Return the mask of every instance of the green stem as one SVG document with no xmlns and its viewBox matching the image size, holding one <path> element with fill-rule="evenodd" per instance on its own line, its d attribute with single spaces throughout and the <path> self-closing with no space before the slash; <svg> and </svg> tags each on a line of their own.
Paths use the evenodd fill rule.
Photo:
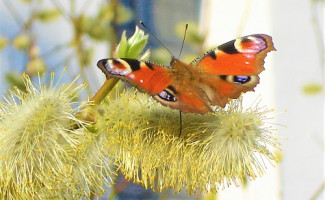
<svg viewBox="0 0 325 200">
<path fill-rule="evenodd" d="M 111 78 L 111 79 L 106 80 L 105 82 L 95 95 L 91 98 L 91 102 L 92 100 L 94 104 L 100 104 L 107 95 L 113 88 L 117 83 L 119 81 L 116 79 Z M 113 49 L 114 49 L 117 42 L 117 35 L 116 37 L 117 29 L 117 25 L 116 21 L 117 17 L 117 13 L 116 12 L 118 4 L 118 0 L 112 0 L 110 3 L 112 4 L 113 10 L 114 11 L 113 16 L 112 25 L 111 25 L 115 34 L 114 33 L 112 39 L 111 37 L 110 45 L 111 53 L 111 57 L 113 57 Z"/>
<path fill-rule="evenodd" d="M 325 183 L 324 181 L 321 185 L 313 195 L 310 199 L 312 200 L 316 200 L 325 189 Z"/>
<path fill-rule="evenodd" d="M 317 5 L 319 2 L 319 4 L 323 3 L 321 1 L 311 0 L 310 4 L 312 17 L 311 22 L 312 20 L 312 25 L 313 27 L 317 45 L 319 54 L 320 62 L 322 69 L 323 73 L 324 71 L 325 63 L 325 59 L 324 52 L 325 52 L 323 44 L 324 44 L 324 40 L 322 36 L 322 32 L 321 21 L 318 16 L 320 16 L 317 14 L 321 14 L 317 11 L 318 9 Z"/>
<path fill-rule="evenodd" d="M 92 102 L 97 105 L 101 103 L 102 101 L 112 89 L 116 84 L 119 81 L 116 79 L 111 78 L 111 79 L 106 80 L 102 87 L 98 90 L 98 91 L 91 99 Z"/>
</svg>

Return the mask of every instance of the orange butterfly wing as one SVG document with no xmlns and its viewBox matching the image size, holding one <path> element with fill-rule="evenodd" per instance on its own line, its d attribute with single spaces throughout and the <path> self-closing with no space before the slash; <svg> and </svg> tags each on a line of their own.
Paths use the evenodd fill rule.
<svg viewBox="0 0 325 200">
<path fill-rule="evenodd" d="M 159 93 L 167 87 L 171 82 L 170 69 L 147 62 L 140 61 L 133 59 L 121 58 L 117 59 L 112 58 L 108 59 L 103 59 L 98 61 L 97 65 L 102 71 L 106 75 L 107 79 L 111 78 L 115 78 L 123 80 L 129 82 L 133 86 L 137 87 L 140 91 L 148 93 L 151 95 L 155 95 Z"/>
<path fill-rule="evenodd" d="M 185 113 L 190 112 L 203 113 L 211 111 L 210 104 L 206 104 L 207 100 L 201 96 L 205 94 L 197 88 L 195 84 L 191 84 L 189 77 L 183 76 L 182 72 L 175 70 L 179 69 L 185 72 L 187 65 L 175 59 L 173 61 L 177 62 L 174 69 L 169 68 L 153 64 L 149 62 L 145 62 L 132 59 L 123 58 L 117 59 L 110 58 L 112 59 L 103 59 L 98 61 L 97 65 L 108 78 L 117 78 L 128 82 L 133 86 L 137 87 L 141 91 L 151 95 L 162 104 L 169 107 L 180 110 Z"/>
<path fill-rule="evenodd" d="M 264 70 L 264 59 L 267 53 L 273 50 L 275 50 L 273 45 L 272 38 L 267 35 L 258 34 L 256 35 L 250 35 L 230 41 L 208 52 L 202 56 L 196 59 L 191 63 L 197 71 L 197 72 L 203 79 L 206 84 L 205 89 L 212 105 L 218 105 L 224 107 L 230 98 L 233 99 L 238 98 L 241 93 L 253 90 L 255 86 L 259 83 L 259 79 L 258 74 Z"/>
<path fill-rule="evenodd" d="M 192 64 L 197 66 L 200 70 L 206 73 L 212 74 L 233 75 L 247 75 L 258 74 L 264 70 L 264 59 L 267 53 L 273 50 L 275 50 L 273 44 L 271 36 L 259 34 L 261 35 L 251 35 L 240 38 L 233 40 L 221 45 L 198 58 L 193 61 Z"/>
</svg>

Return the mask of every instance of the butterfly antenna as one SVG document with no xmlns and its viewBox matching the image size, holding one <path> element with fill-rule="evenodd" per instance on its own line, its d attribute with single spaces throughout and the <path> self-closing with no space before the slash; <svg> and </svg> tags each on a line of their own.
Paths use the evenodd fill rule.
<svg viewBox="0 0 325 200">
<path fill-rule="evenodd" d="M 183 112 L 179 111 L 180 115 L 179 114 L 180 119 L 179 117 L 180 121 L 179 134 L 179 138 L 181 136 L 182 130 L 182 113 Z"/>
<path fill-rule="evenodd" d="M 184 35 L 182 43 L 180 52 L 178 58 L 180 58 L 184 44 L 185 40 L 188 27 L 188 24 L 186 24 L 185 29 Z"/>
<path fill-rule="evenodd" d="M 138 22 L 145 28 L 147 32 L 157 40 L 160 44 L 162 46 L 167 50 L 172 57 L 174 57 L 174 56 L 168 48 L 154 35 L 147 27 L 144 23 L 143 21 Z"/>
</svg>

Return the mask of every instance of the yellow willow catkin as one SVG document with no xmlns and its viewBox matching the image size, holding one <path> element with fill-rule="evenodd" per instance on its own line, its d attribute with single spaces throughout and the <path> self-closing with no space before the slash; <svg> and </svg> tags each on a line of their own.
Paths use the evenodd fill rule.
<svg viewBox="0 0 325 200">
<path fill-rule="evenodd" d="M 275 163 L 275 156 L 270 149 L 279 147 L 277 139 L 273 134 L 273 128 L 266 126 L 266 116 L 270 111 L 264 108 L 252 107 L 248 109 L 243 109 L 241 99 L 232 101 L 226 109 L 216 109 L 215 113 L 211 113 L 203 115 L 193 114 L 183 114 L 182 134 L 179 138 L 179 111 L 170 109 L 159 104 L 145 94 L 128 91 L 115 100 L 109 103 L 102 117 L 97 119 L 97 125 L 99 132 L 106 132 L 108 136 L 107 144 L 110 148 L 110 155 L 115 159 L 115 163 L 121 171 L 127 178 L 158 191 L 173 188 L 176 193 L 185 187 L 189 195 L 197 190 L 204 192 L 215 192 L 224 187 L 231 184 L 237 184 L 245 178 L 254 179 L 264 173 L 267 166 L 264 161 Z"/>
<path fill-rule="evenodd" d="M 4 101 L 0 101 L 0 199 L 18 200 L 23 199 L 89 199 L 92 195 L 104 193 L 103 185 L 109 185 L 108 179 L 112 173 L 105 157 L 107 149 L 102 145 L 104 136 L 97 133 L 89 132 L 86 127 L 88 124 L 74 117 L 87 102 L 78 100 L 80 92 L 85 88 L 85 84 L 76 84 L 75 80 L 69 84 L 64 84 L 54 83 L 54 74 L 51 74 L 51 80 L 48 87 L 44 82 L 45 78 L 39 77 L 39 84 L 33 84 L 27 75 L 23 75 L 26 88 L 26 92 L 17 89 L 10 91 L 3 97 Z"/>
</svg>

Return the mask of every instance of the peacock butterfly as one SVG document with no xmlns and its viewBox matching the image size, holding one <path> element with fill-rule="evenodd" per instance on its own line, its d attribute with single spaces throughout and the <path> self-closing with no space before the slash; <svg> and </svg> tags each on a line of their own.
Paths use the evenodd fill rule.
<svg viewBox="0 0 325 200">
<path fill-rule="evenodd" d="M 155 99 L 163 105 L 179 110 L 184 113 L 197 113 L 202 114 L 212 111 L 211 106 L 216 105 L 224 107 L 228 101 L 239 97 L 241 93 L 254 90 L 254 88 L 259 82 L 258 74 L 264 70 L 264 59 L 268 52 L 275 50 L 271 37 L 263 34 L 253 34 L 230 41 L 211 50 L 197 58 L 189 64 L 184 63 L 175 57 L 171 57 L 170 67 L 155 64 L 151 62 L 125 58 L 112 58 L 99 60 L 97 65 L 102 71 L 106 75 L 107 79 L 112 78 L 116 78 L 128 82 L 142 92 L 148 93 Z"/>
</svg>

